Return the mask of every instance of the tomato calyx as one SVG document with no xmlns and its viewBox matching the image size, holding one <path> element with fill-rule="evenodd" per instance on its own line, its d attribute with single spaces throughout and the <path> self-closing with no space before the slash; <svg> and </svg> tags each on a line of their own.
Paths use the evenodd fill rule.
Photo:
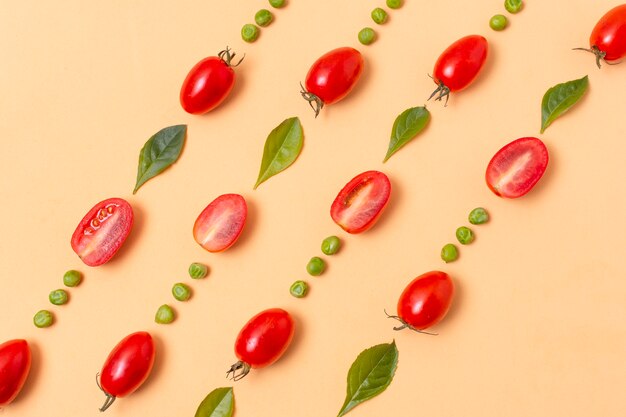
<svg viewBox="0 0 626 417">
<path fill-rule="evenodd" d="M 438 94 L 438 95 L 435 99 L 435 101 L 441 101 L 445 96 L 445 102 L 444 107 L 447 107 L 449 97 L 450 93 L 450 89 L 442 82 L 438 80 L 435 80 L 429 73 L 429 77 L 435 81 L 437 85 L 437 87 L 430 96 L 427 101 L 430 101 L 434 96 Z"/>
<path fill-rule="evenodd" d="M 384 309 L 384 311 L 388 319 L 389 318 L 394 319 L 399 321 L 403 325 L 394 327 L 393 330 L 398 331 L 402 330 L 406 328 L 416 332 L 433 336 L 437 336 L 439 334 L 418 329 L 412 326 L 400 317 L 398 316 L 389 315 Z"/>
<path fill-rule="evenodd" d="M 232 63 L 234 58 L 237 54 L 234 52 L 227 46 L 225 50 L 220 51 L 218 54 L 219 59 L 226 65 L 229 67 L 233 68 L 239 66 L 245 57 L 245 55 L 235 64 Z"/>
<path fill-rule="evenodd" d="M 116 396 L 110 394 L 106 391 L 104 390 L 99 381 L 99 378 L 100 374 L 98 372 L 96 375 L 96 383 L 98 387 L 105 395 L 105 401 L 103 405 L 99 409 L 100 413 L 105 411 L 113 404 L 116 399 Z"/>
<path fill-rule="evenodd" d="M 607 64 L 608 65 L 616 65 L 619 63 L 613 63 L 606 60 L 605 57 L 607 53 L 601 50 L 595 45 L 594 45 L 590 48 L 573 48 L 573 50 L 580 50 L 588 52 L 594 54 L 596 58 L 596 64 L 601 70 L 601 61 Z"/>
<path fill-rule="evenodd" d="M 231 378 L 234 381 L 238 381 L 243 378 L 249 373 L 251 369 L 251 365 L 243 361 L 239 361 L 234 364 L 231 367 L 227 372 L 227 378 Z M 231 375 L 232 372 L 232 377 Z"/>
<path fill-rule="evenodd" d="M 316 95 L 306 90 L 304 86 L 300 83 L 301 88 L 300 92 L 302 96 L 309 104 L 315 113 L 315 117 L 317 117 L 324 106 L 324 102 Z"/>
</svg>

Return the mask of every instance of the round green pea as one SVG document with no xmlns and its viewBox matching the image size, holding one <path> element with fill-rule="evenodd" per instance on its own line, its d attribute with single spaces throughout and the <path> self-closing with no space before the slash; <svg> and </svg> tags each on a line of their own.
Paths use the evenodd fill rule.
<svg viewBox="0 0 626 417">
<path fill-rule="evenodd" d="M 336 236 L 329 236 L 323 240 L 321 246 L 321 250 L 324 254 L 329 255 L 333 255 L 337 253 L 340 249 L 341 243 L 340 239 Z"/>
<path fill-rule="evenodd" d="M 61 289 L 60 289 L 50 292 L 49 296 L 49 300 L 52 304 L 57 305 L 63 305 L 67 303 L 68 299 L 68 294 L 65 290 Z"/>
<path fill-rule="evenodd" d="M 521 0 L 505 0 L 504 5 L 506 10 L 511 13 L 514 14 L 520 12 L 523 7 L 523 1 Z"/>
<path fill-rule="evenodd" d="M 269 4 L 273 7 L 276 8 L 280 8 L 284 6 L 285 4 L 285 0 L 269 0 Z"/>
<path fill-rule="evenodd" d="M 241 35 L 243 40 L 249 43 L 251 43 L 257 40 L 259 36 L 259 28 L 253 24 L 246 24 L 242 27 L 241 31 Z"/>
<path fill-rule="evenodd" d="M 457 247 L 453 244 L 447 244 L 442 248 L 441 253 L 441 257 L 443 261 L 447 263 L 452 262 L 458 259 L 458 255 L 459 256 Z"/>
<path fill-rule="evenodd" d="M 480 207 L 473 209 L 469 214 L 468 219 L 471 224 L 478 225 L 488 222 L 489 218 L 489 216 L 487 212 L 484 208 Z"/>
<path fill-rule="evenodd" d="M 374 42 L 376 35 L 375 31 L 371 28 L 370 27 L 366 27 L 361 30 L 358 34 L 358 39 L 360 43 L 364 45 L 368 45 Z"/>
<path fill-rule="evenodd" d="M 489 24 L 492 29 L 496 31 L 501 31 L 505 29 L 508 23 L 508 19 L 504 15 L 498 14 L 493 16 L 490 20 Z"/>
<path fill-rule="evenodd" d="M 172 293 L 175 299 L 179 301 L 188 301 L 191 296 L 191 288 L 187 285 L 183 283 L 175 283 L 172 289 Z"/>
<path fill-rule="evenodd" d="M 457 227 L 456 234 L 457 239 L 461 244 L 466 245 L 472 243 L 475 237 L 473 231 L 467 227 L 463 226 L 458 228 Z"/>
<path fill-rule="evenodd" d="M 402 0 L 386 0 L 386 3 L 388 7 L 392 9 L 396 9 L 400 8 L 402 4 Z"/>
<path fill-rule="evenodd" d="M 305 297 L 308 291 L 308 285 L 305 281 L 299 280 L 297 281 L 296 281 L 291 285 L 290 290 L 291 295 L 297 298 L 301 298 Z"/>
<path fill-rule="evenodd" d="M 315 257 L 311 258 L 306 267 L 307 272 L 311 275 L 314 276 L 318 276 L 322 274 L 325 268 L 325 264 L 324 260 L 318 257 Z"/>
<path fill-rule="evenodd" d="M 34 325 L 39 328 L 44 328 L 49 327 L 53 324 L 54 318 L 53 314 L 47 310 L 39 310 L 35 315 L 33 319 Z"/>
<path fill-rule="evenodd" d="M 262 27 L 265 27 L 269 25 L 273 20 L 273 15 L 269 10 L 265 9 L 260 9 L 255 15 L 255 20 L 256 24 Z"/>
<path fill-rule="evenodd" d="M 371 13 L 371 17 L 374 22 L 379 25 L 385 23 L 388 17 L 387 13 L 384 9 L 380 8 L 375 8 Z"/>
<path fill-rule="evenodd" d="M 201 279 L 206 277 L 208 273 L 208 268 L 206 265 L 199 263 L 191 263 L 188 270 L 189 276 L 193 279 Z"/>
<path fill-rule="evenodd" d="M 173 309 L 169 305 L 165 304 L 159 307 L 155 315 L 155 322 L 161 324 L 169 324 L 173 322 L 175 318 L 175 314 Z"/>
<path fill-rule="evenodd" d="M 80 284 L 82 280 L 82 276 L 80 272 L 75 270 L 69 270 L 64 274 L 63 278 L 63 282 L 65 286 L 70 287 L 75 287 Z"/>
</svg>

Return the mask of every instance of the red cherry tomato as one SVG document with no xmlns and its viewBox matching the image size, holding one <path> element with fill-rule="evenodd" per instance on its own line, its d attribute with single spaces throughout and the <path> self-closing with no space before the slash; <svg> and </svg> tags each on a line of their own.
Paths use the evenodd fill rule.
<svg viewBox="0 0 626 417">
<path fill-rule="evenodd" d="M 238 380 L 246 376 L 252 368 L 260 368 L 270 365 L 280 358 L 288 347 L 294 335 L 295 325 L 294 321 L 288 312 L 279 308 L 273 308 L 261 312 L 248 321 L 241 330 L 235 342 L 235 353 L 239 361 L 231 366 L 227 374 L 232 374 L 233 380 Z"/>
<path fill-rule="evenodd" d="M 98 202 L 83 218 L 72 235 L 71 242 L 72 248 L 87 266 L 99 266 L 109 261 L 121 247 L 131 230 L 134 217 L 132 208 L 127 201 L 117 198 L 113 198 Z"/>
<path fill-rule="evenodd" d="M 391 191 L 391 184 L 388 178 L 384 173 L 377 171 L 368 171 L 358 175 L 345 185 L 339 193 L 332 204 L 331 209 L 332 220 L 349 233 L 356 234 L 365 231 L 374 225 L 388 202 Z"/>
<path fill-rule="evenodd" d="M 208 112 L 218 106 L 228 95 L 234 86 L 235 80 L 235 73 L 232 68 L 237 66 L 241 63 L 241 59 L 236 65 L 231 63 L 236 54 L 230 52 L 232 51 L 228 48 L 219 53 L 217 57 L 209 57 L 204 59 L 199 62 L 191 69 L 183 83 L 180 94 L 180 101 L 184 110 L 192 114 L 202 114 Z"/>
<path fill-rule="evenodd" d="M 25 340 L 18 339 L 8 341 L 0 345 L 0 407 L 8 405 L 16 398 L 23 386 L 28 376 L 31 364 L 31 353 L 28 344 Z"/>
<path fill-rule="evenodd" d="M 433 80 L 438 86 L 436 90 L 431 94 L 429 100 L 438 94 L 435 100 L 441 100 L 444 96 L 446 99 L 446 104 L 450 92 L 460 91 L 468 86 L 476 79 L 486 60 L 488 53 L 488 43 L 486 39 L 479 35 L 469 35 L 458 40 L 448 47 L 439 57 L 434 67 Z"/>
<path fill-rule="evenodd" d="M 226 194 L 220 196 L 210 203 L 201 213 L 195 222 L 193 232 L 196 242 L 209 252 L 220 252 L 225 250 L 234 244 L 240 235 L 244 227 L 247 216 L 247 206 L 245 200 L 241 195 L 235 194 Z"/>
<path fill-rule="evenodd" d="M 626 3 L 612 9 L 608 12 L 598 21 L 591 34 L 589 42 L 591 49 L 579 48 L 574 49 L 585 50 L 595 54 L 597 66 L 601 67 L 601 60 L 610 63 L 622 59 L 626 54 Z"/>
<path fill-rule="evenodd" d="M 486 180 L 489 187 L 496 195 L 507 198 L 518 198 L 529 192 L 541 178 L 545 171 L 549 160 L 548 151 L 542 140 L 532 137 L 524 137 L 516 140 L 506 145 L 495 154 L 489 163 L 486 172 Z"/>
<path fill-rule="evenodd" d="M 321 57 L 313 64 L 308 73 L 305 80 L 305 86 L 301 92 L 302 96 L 307 100 L 315 112 L 316 118 L 324 105 L 329 105 L 337 102 L 344 98 L 353 88 L 359 79 L 363 69 L 364 60 L 360 52 L 354 48 L 348 47 L 341 47 L 325 54 Z"/>
<path fill-rule="evenodd" d="M 417 277 L 407 286 L 399 298 L 397 308 L 398 316 L 388 316 L 399 320 L 403 325 L 393 329 L 400 330 L 408 328 L 419 332 L 432 326 L 444 318 L 450 307 L 454 294 L 454 284 L 450 278 L 446 273 L 438 271 L 431 271 Z"/>
<path fill-rule="evenodd" d="M 104 411 L 111 406 L 117 397 L 124 397 L 130 394 L 140 387 L 150 374 L 154 363 L 155 355 L 155 348 L 153 340 L 150 334 L 146 332 L 136 332 L 126 337 L 116 345 L 107 358 L 100 373 L 100 379 L 99 386 L 106 396 L 106 401 L 99 411 Z"/>
</svg>

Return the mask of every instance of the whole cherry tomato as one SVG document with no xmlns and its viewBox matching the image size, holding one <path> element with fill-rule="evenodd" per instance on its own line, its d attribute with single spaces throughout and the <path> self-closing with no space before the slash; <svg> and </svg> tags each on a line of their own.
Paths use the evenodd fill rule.
<svg viewBox="0 0 626 417">
<path fill-rule="evenodd" d="M 225 250 L 234 244 L 239 237 L 244 227 L 247 216 L 247 205 L 245 200 L 240 194 L 225 194 L 218 197 L 205 208 L 198 217 L 193 228 L 194 239 L 205 249 L 210 252 L 220 252 Z"/>
<path fill-rule="evenodd" d="M 343 47 L 332 50 L 321 57 L 313 64 L 308 73 L 305 80 L 305 85 L 302 89 L 301 93 L 304 99 L 309 102 L 317 117 L 321 109 L 326 105 L 332 104 L 337 102 L 344 98 L 353 88 L 359 79 L 363 69 L 364 60 L 360 52 L 354 48 L 348 47 Z"/>
<path fill-rule="evenodd" d="M 418 332 L 427 333 L 422 331 L 432 326 L 444 318 L 450 307 L 454 293 L 454 284 L 450 278 L 446 273 L 438 271 L 432 271 L 421 275 L 414 279 L 405 289 L 399 298 L 397 308 L 398 316 L 388 316 L 400 321 L 402 325 L 393 329 L 400 330 L 407 328 Z"/>
<path fill-rule="evenodd" d="M 99 266 L 109 261 L 118 251 L 130 233 L 134 217 L 132 208 L 127 201 L 117 198 L 111 198 L 98 203 L 85 215 L 73 233 L 71 240 L 71 247 L 87 266 Z"/>
<path fill-rule="evenodd" d="M 235 80 L 235 71 L 232 69 L 240 64 L 243 58 L 236 64 L 232 63 L 235 55 L 228 47 L 219 53 L 217 57 L 213 56 L 204 59 L 199 62 L 191 69 L 183 83 L 180 94 L 180 101 L 184 110 L 192 114 L 203 114 L 217 107 L 228 95 L 234 86 Z"/>
<path fill-rule="evenodd" d="M 280 358 L 288 347 L 294 335 L 295 325 L 294 321 L 288 312 L 279 308 L 273 308 L 261 312 L 248 321 L 241 330 L 235 342 L 235 353 L 239 360 L 228 370 L 227 375 L 232 374 L 232 379 L 236 381 L 246 376 L 252 368 L 260 368 L 270 365 Z"/>
<path fill-rule="evenodd" d="M 152 369 L 155 358 L 155 348 L 153 340 L 150 334 L 146 332 L 136 332 L 126 337 L 116 345 L 107 358 L 99 375 L 99 381 L 98 385 L 105 395 L 107 399 L 99 411 L 104 411 L 111 406 L 117 397 L 124 397 L 135 391 L 148 377 Z"/>
<path fill-rule="evenodd" d="M 445 97 L 447 102 L 450 92 L 454 92 L 462 90 L 472 83 L 478 75 L 486 60 L 488 53 L 488 42 L 483 36 L 477 35 L 469 35 L 458 40 L 448 47 L 439 57 L 434 67 L 433 79 L 438 87 L 430 96 L 429 100 L 437 94 L 436 100 L 440 100 Z"/>
<path fill-rule="evenodd" d="M 27 341 L 20 339 L 8 341 L 0 345 L 0 407 L 8 405 L 16 398 L 23 386 L 29 374 L 31 363 L 31 353 Z"/>
<path fill-rule="evenodd" d="M 581 48 L 574 48 L 578 50 L 584 50 L 595 54 L 597 66 L 601 69 L 601 59 L 609 64 L 626 56 L 626 3 L 612 9 L 608 12 L 598 21 L 591 34 L 589 42 L 591 49 Z"/>
</svg>

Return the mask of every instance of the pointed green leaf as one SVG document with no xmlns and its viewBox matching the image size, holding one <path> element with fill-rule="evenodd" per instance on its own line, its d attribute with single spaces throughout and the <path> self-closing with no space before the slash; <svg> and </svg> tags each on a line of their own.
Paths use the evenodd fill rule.
<svg viewBox="0 0 626 417">
<path fill-rule="evenodd" d="M 185 139 L 187 127 L 186 125 L 176 125 L 162 129 L 150 138 L 145 144 L 140 153 L 138 170 L 136 183 L 133 194 L 147 181 L 159 174 L 175 162 L 179 157 L 183 147 Z"/>
<path fill-rule="evenodd" d="M 377 345 L 365 350 L 359 354 L 349 370 L 347 380 L 347 395 L 344 403 L 337 416 L 340 417 L 344 415 L 357 405 L 376 396 L 384 391 L 390 384 L 394 376 L 397 366 L 399 352 L 396 347 L 395 341 L 391 342 L 393 343 Z"/>
<path fill-rule="evenodd" d="M 254 190 L 262 183 L 268 179 L 284 170 L 294 163 L 301 151 L 303 144 L 303 133 L 300 121 L 296 116 L 285 120 L 270 133 L 266 140 L 259 174 Z"/>
<path fill-rule="evenodd" d="M 541 133 L 543 133 L 547 127 L 551 125 L 553 121 L 569 110 L 573 105 L 577 103 L 587 90 L 589 84 L 587 75 L 583 78 L 556 85 L 548 90 L 545 94 L 542 101 L 542 118 Z"/>
<path fill-rule="evenodd" d="M 234 396 L 232 387 L 226 387 L 224 388 L 218 388 L 209 393 L 200 404 L 196 412 L 195 417 L 230 417 L 233 415 L 234 405 Z"/>
<path fill-rule="evenodd" d="M 395 120 L 391 133 L 391 138 L 389 143 L 388 150 L 383 162 L 386 162 L 392 155 L 418 135 L 426 126 L 430 119 L 430 113 L 426 107 L 413 107 L 415 108 L 410 108 L 401 113 Z"/>
</svg>

